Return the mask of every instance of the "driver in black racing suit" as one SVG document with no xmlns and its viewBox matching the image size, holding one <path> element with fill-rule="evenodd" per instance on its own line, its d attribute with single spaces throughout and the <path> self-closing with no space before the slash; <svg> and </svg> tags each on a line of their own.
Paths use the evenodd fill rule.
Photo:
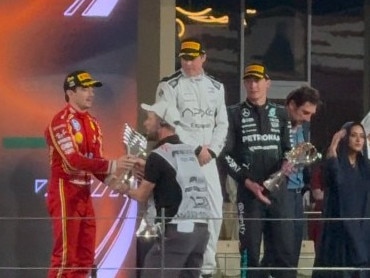
<svg viewBox="0 0 370 278">
<path fill-rule="evenodd" d="M 247 269 L 251 267 L 260 267 L 260 252 L 262 236 L 263 235 L 264 244 L 269 246 L 268 250 L 271 250 L 270 258 L 268 267 L 279 267 L 288 268 L 293 267 L 292 256 L 293 249 L 292 238 L 293 227 L 291 221 L 268 220 L 286 217 L 286 190 L 286 185 L 281 186 L 279 190 L 268 192 L 262 185 L 264 180 L 268 179 L 270 175 L 281 169 L 288 175 L 292 170 L 292 165 L 284 160 L 284 153 L 290 150 L 291 146 L 290 130 L 291 125 L 284 107 L 267 101 L 267 91 L 270 85 L 270 80 L 263 65 L 257 64 L 251 64 L 246 67 L 244 77 L 244 84 L 247 91 L 247 101 L 229 107 L 229 128 L 227 141 L 223 156 L 229 175 L 237 181 L 238 185 L 237 201 L 239 222 L 239 232 L 241 263 L 241 277 L 249 277 L 267 277 L 271 274 L 275 278 L 283 277 L 287 278 L 294 277 L 294 271 L 289 270 L 281 270 L 263 271 L 256 269 Z"/>
</svg>

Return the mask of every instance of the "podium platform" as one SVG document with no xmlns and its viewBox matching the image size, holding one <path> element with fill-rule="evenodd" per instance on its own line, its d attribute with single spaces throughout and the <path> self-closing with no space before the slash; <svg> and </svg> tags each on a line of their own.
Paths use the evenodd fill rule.
<svg viewBox="0 0 370 278">
<path fill-rule="evenodd" d="M 218 278 L 232 278 L 240 276 L 240 263 L 239 244 L 238 240 L 219 240 L 217 247 L 217 254 L 216 256 L 219 270 L 216 276 Z M 298 277 L 311 277 L 312 273 L 312 269 L 314 261 L 315 256 L 314 245 L 313 241 L 309 240 L 304 240 L 302 243 L 301 252 L 299 261 L 298 268 L 303 268 L 298 270 Z M 263 255 L 263 247 L 261 247 L 261 258 Z"/>
</svg>

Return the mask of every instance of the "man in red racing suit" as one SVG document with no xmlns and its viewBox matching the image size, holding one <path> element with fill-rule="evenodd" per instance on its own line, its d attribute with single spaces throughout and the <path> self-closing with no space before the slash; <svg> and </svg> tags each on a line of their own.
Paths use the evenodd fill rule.
<svg viewBox="0 0 370 278">
<path fill-rule="evenodd" d="M 92 202 L 90 194 L 90 187 L 93 175 L 102 181 L 122 166 L 122 160 L 107 160 L 102 157 L 102 134 L 98 122 L 87 112 L 92 104 L 94 95 L 93 88 L 102 86 L 101 82 L 95 80 L 86 71 L 75 71 L 67 76 L 64 84 L 65 96 L 67 103 L 66 107 L 55 115 L 45 132 L 45 136 L 49 151 L 51 171 L 51 176 L 48 187 L 47 207 L 52 220 L 54 245 L 51 258 L 51 266 L 47 277 L 65 277 L 71 278 L 86 277 L 93 266 L 94 258 L 96 227 Z"/>
</svg>

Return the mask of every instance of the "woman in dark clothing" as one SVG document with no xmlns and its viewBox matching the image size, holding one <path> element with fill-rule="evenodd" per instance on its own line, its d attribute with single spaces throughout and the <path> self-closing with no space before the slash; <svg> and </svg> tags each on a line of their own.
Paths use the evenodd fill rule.
<svg viewBox="0 0 370 278">
<path fill-rule="evenodd" d="M 325 182 L 323 217 L 334 219 L 325 221 L 322 232 L 318 253 L 316 254 L 315 267 L 342 268 L 348 268 L 339 270 L 314 270 L 312 278 L 359 278 L 370 277 L 367 272 L 349 268 L 359 268 L 368 267 L 369 244 L 370 239 L 369 225 L 368 221 L 357 218 L 365 218 L 370 216 L 368 193 L 370 188 L 370 167 L 366 155 L 365 132 L 363 126 L 359 123 L 350 122 L 345 124 L 340 131 L 334 134 L 332 141 L 328 149 L 324 172 Z M 335 218 L 343 218 L 347 220 L 335 220 Z M 356 218 L 356 220 L 349 220 L 347 219 Z"/>
</svg>

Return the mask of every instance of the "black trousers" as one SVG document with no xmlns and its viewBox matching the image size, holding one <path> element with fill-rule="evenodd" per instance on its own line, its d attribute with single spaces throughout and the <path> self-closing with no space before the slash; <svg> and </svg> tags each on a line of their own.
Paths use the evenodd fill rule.
<svg viewBox="0 0 370 278">
<path fill-rule="evenodd" d="M 288 200 L 287 204 L 290 204 L 287 206 L 289 211 L 288 218 L 302 219 L 304 218 L 303 203 L 302 195 L 300 190 L 288 190 Z M 303 237 L 304 225 L 304 220 L 295 220 L 294 223 L 294 259 L 295 267 L 298 267 L 298 265 L 301 249 Z"/>
<path fill-rule="evenodd" d="M 176 224 L 166 224 L 166 227 L 164 235 L 164 250 L 162 250 L 161 238 L 154 244 L 148 253 L 145 258 L 144 268 L 141 275 L 142 278 L 148 278 L 162 277 L 161 274 L 165 278 L 199 278 L 203 261 L 203 255 L 205 251 L 209 237 L 208 225 L 204 223 L 195 223 L 193 232 L 178 232 Z M 162 253 L 165 256 L 162 258 Z"/>
<path fill-rule="evenodd" d="M 278 191 L 268 195 L 273 204 L 269 205 L 265 205 L 258 200 L 251 194 L 238 195 L 239 238 L 240 242 L 241 266 L 241 277 L 256 278 L 267 278 L 270 274 L 275 278 L 296 278 L 296 270 L 289 269 L 283 270 L 257 270 L 251 269 L 251 267 L 292 268 L 296 267 L 295 258 L 295 231 L 293 221 L 277 220 L 289 217 L 289 207 L 287 189 L 283 186 Z M 262 237 L 266 252 L 263 263 L 260 262 L 260 254 Z"/>
</svg>

